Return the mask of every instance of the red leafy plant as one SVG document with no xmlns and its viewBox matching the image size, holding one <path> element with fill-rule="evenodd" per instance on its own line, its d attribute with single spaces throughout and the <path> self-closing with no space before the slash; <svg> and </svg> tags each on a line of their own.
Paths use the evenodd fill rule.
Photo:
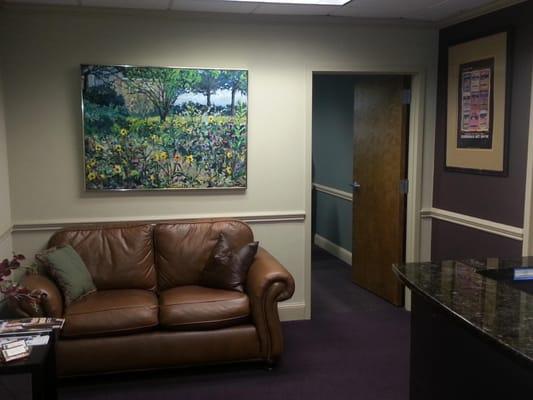
<svg viewBox="0 0 533 400">
<path fill-rule="evenodd" d="M 14 254 L 11 260 L 5 259 L 0 263 L 0 298 L 0 304 L 6 301 L 15 309 L 17 313 L 23 316 L 34 316 L 40 314 L 40 307 L 42 300 L 45 295 L 41 291 L 35 290 L 31 290 L 23 286 L 19 283 L 9 278 L 13 271 L 18 269 L 22 266 L 22 262 L 27 258 L 21 254 Z"/>
</svg>

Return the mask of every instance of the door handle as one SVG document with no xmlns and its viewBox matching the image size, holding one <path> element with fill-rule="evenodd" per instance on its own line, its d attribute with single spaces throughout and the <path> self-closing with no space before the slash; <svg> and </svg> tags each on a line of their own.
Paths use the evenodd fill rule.
<svg viewBox="0 0 533 400">
<path fill-rule="evenodd" d="M 350 184 L 350 186 L 351 186 L 353 190 L 359 189 L 361 187 L 359 183 L 358 182 L 354 180 L 353 183 Z"/>
</svg>

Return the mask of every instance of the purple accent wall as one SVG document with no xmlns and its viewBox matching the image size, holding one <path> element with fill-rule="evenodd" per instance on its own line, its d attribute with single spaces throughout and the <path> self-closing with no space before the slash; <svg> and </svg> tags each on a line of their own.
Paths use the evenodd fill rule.
<svg viewBox="0 0 533 400">
<path fill-rule="evenodd" d="M 436 134 L 435 142 L 434 207 L 452 211 L 518 227 L 523 227 L 524 202 L 529 122 L 533 44 L 533 0 L 532 0 L 440 30 Z M 449 45 L 466 41 L 503 30 L 510 30 L 511 40 L 511 95 L 508 152 L 508 176 L 503 177 L 471 174 L 445 171 L 444 166 L 445 162 L 447 63 L 447 53 Z M 517 241 L 433 219 L 432 238 L 432 260 L 457 258 L 471 256 L 520 256 L 522 243 Z"/>
<path fill-rule="evenodd" d="M 450 259 L 458 259 L 476 257 L 520 258 L 522 250 L 522 242 L 495 235 L 482 231 L 447 222 L 434 219 L 432 223 L 432 261 L 440 261 Z"/>
<path fill-rule="evenodd" d="M 436 137 L 435 148 L 434 207 L 440 208 L 519 227 L 523 226 L 524 192 L 526 171 L 529 122 L 533 44 L 533 0 L 526 2 L 440 30 Z M 444 171 L 445 155 L 446 119 L 447 51 L 449 45 L 470 40 L 470 39 L 506 29 L 511 29 L 511 105 L 508 156 L 509 164 L 507 177 L 501 177 Z"/>
</svg>

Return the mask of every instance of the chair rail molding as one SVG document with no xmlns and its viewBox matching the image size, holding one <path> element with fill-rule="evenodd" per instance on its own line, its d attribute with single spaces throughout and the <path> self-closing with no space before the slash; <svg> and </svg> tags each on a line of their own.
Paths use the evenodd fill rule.
<svg viewBox="0 0 533 400">
<path fill-rule="evenodd" d="M 13 224 L 12 232 L 43 231 L 57 230 L 63 228 L 82 224 L 85 225 L 111 223 L 159 223 L 171 221 L 184 221 L 200 219 L 237 219 L 250 224 L 265 223 L 277 223 L 304 222 L 306 216 L 304 211 L 291 211 L 281 212 L 263 211 L 265 212 L 244 213 L 195 214 L 179 215 L 146 216 L 132 217 L 113 217 L 91 218 L 73 218 L 46 220 L 24 221 Z"/>
<path fill-rule="evenodd" d="M 316 183 L 313 183 L 313 188 L 317 191 L 323 193 L 348 201 L 352 202 L 353 200 L 353 194 L 349 192 L 344 191 L 328 186 Z"/>
<path fill-rule="evenodd" d="M 524 235 L 524 229 L 520 227 L 517 227 L 496 222 L 471 216 L 450 211 L 437 208 L 425 208 L 421 210 L 421 218 L 429 218 L 436 219 L 468 227 L 474 229 L 484 231 L 496 235 L 501 236 L 522 242 Z"/>
</svg>

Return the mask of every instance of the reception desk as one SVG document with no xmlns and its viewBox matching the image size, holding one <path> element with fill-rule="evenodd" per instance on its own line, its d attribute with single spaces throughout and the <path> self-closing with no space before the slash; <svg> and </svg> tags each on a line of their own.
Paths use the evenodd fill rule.
<svg viewBox="0 0 533 400">
<path fill-rule="evenodd" d="M 435 263 L 412 263 L 393 267 L 397 276 L 412 292 L 410 379 L 410 400 L 420 400 L 501 399 L 533 399 L 533 281 L 513 281 L 513 270 L 533 265 L 533 258 L 510 261 L 489 258 Z"/>
</svg>

